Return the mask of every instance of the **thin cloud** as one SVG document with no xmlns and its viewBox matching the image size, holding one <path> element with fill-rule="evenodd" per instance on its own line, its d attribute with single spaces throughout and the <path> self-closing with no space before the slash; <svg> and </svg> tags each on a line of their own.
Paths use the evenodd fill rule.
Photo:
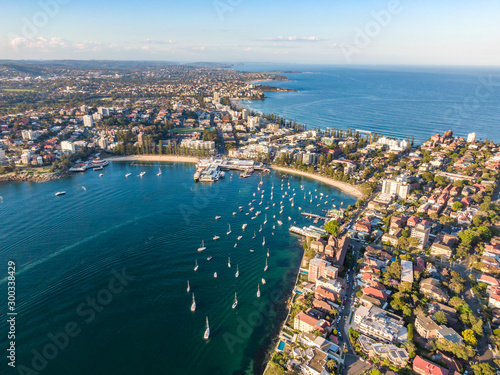
<svg viewBox="0 0 500 375">
<path fill-rule="evenodd" d="M 322 39 L 316 36 L 305 37 L 289 36 L 279 36 L 277 37 L 266 38 L 262 39 L 265 41 L 282 42 L 314 42 L 321 41 Z"/>
<path fill-rule="evenodd" d="M 146 44 L 154 44 L 159 45 L 174 44 L 178 42 L 174 40 L 152 40 L 148 38 L 148 39 L 141 41 L 141 43 Z"/>
</svg>

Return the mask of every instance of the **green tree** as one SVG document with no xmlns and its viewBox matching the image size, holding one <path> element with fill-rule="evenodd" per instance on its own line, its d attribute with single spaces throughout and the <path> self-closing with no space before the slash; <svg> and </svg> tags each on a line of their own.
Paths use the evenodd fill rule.
<svg viewBox="0 0 500 375">
<path fill-rule="evenodd" d="M 452 210 L 456 212 L 462 209 L 463 208 L 463 204 L 461 202 L 457 201 L 455 202 L 454 202 L 452 206 Z"/>
<path fill-rule="evenodd" d="M 434 314 L 434 318 L 438 324 L 443 325 L 447 323 L 447 319 L 445 314 L 442 310 L 438 311 Z"/>
<path fill-rule="evenodd" d="M 495 370 L 490 364 L 486 362 L 481 362 L 483 363 L 478 363 L 471 366 L 474 373 L 474 375 L 494 375 L 496 374 Z"/>
<path fill-rule="evenodd" d="M 477 340 L 475 336 L 474 331 L 470 329 L 469 329 L 462 331 L 462 335 L 466 344 L 472 347 L 476 347 L 477 345 Z"/>
</svg>

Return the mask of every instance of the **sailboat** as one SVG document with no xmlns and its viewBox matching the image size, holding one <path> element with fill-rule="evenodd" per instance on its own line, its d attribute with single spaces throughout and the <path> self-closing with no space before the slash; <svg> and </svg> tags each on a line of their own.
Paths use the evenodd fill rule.
<svg viewBox="0 0 500 375">
<path fill-rule="evenodd" d="M 231 228 L 229 223 L 228 225 L 229 228 L 227 234 L 228 236 L 231 232 Z"/>
<path fill-rule="evenodd" d="M 236 279 L 238 276 L 239 278 L 239 272 L 238 263 L 237 265 L 237 270 L 235 274 Z"/>
<path fill-rule="evenodd" d="M 267 222 L 267 213 L 265 216 L 265 219 L 263 223 L 265 225 Z"/>
<path fill-rule="evenodd" d="M 214 272 L 214 278 L 217 278 L 217 272 Z"/>
<path fill-rule="evenodd" d="M 272 226 L 273 230 L 275 229 L 275 225 L 273 223 L 273 228 Z"/>
<path fill-rule="evenodd" d="M 256 236 L 256 232 L 254 230 L 254 236 L 252 238 L 254 239 Z"/>
<path fill-rule="evenodd" d="M 194 292 L 192 296 L 192 301 L 191 310 L 193 313 L 196 309 L 196 304 L 194 294 Z"/>
<path fill-rule="evenodd" d="M 124 176 L 127 177 L 128 177 L 132 174 L 130 173 L 128 173 Z"/>
<path fill-rule="evenodd" d="M 210 334 L 210 330 L 209 326 L 208 317 L 206 317 L 206 329 L 204 335 L 204 339 L 208 339 Z"/>
<path fill-rule="evenodd" d="M 198 252 L 200 252 L 206 250 L 206 247 L 204 245 L 204 240 L 202 240 L 202 242 L 201 247 L 198 248 Z"/>
<path fill-rule="evenodd" d="M 242 225 L 242 230 L 246 230 L 245 229 L 247 226 L 246 222 L 245 224 Z"/>
<path fill-rule="evenodd" d="M 213 238 L 213 240 L 218 240 L 220 237 L 221 236 L 215 235 Z"/>
<path fill-rule="evenodd" d="M 189 279 L 187 282 L 187 293 L 191 292 L 190 291 L 190 288 Z"/>
<path fill-rule="evenodd" d="M 263 246 L 265 245 L 265 237 L 263 237 L 262 247 Z"/>
<path fill-rule="evenodd" d="M 231 268 L 230 256 L 229 258 L 228 256 L 228 268 Z"/>
<path fill-rule="evenodd" d="M 197 265 L 197 260 L 195 260 L 195 264 L 194 271 L 197 271 L 199 267 L 198 263 Z"/>
<path fill-rule="evenodd" d="M 159 169 L 159 173 L 158 171 L 157 176 L 160 176 L 162 173 L 160 167 Z"/>
<path fill-rule="evenodd" d="M 269 257 L 269 249 L 268 247 L 267 253 L 267 257 Z"/>
<path fill-rule="evenodd" d="M 258 297 L 259 298 L 261 294 L 260 291 L 260 284 L 258 284 L 257 298 Z"/>
<path fill-rule="evenodd" d="M 238 242 L 240 239 L 241 241 L 242 236 L 241 235 L 237 237 Z"/>
<path fill-rule="evenodd" d="M 281 226 L 283 223 L 279 220 L 277 220 L 277 223 Z"/>
<path fill-rule="evenodd" d="M 261 280 L 262 284 L 266 284 L 266 281 L 263 277 Z"/>
<path fill-rule="evenodd" d="M 221 218 L 221 216 L 215 216 L 215 220 L 217 220 Z"/>
<path fill-rule="evenodd" d="M 266 266 L 265 264 L 264 272 L 267 271 L 268 268 L 267 259 L 266 257 Z"/>
<path fill-rule="evenodd" d="M 238 303 L 237 299 L 237 295 L 235 291 L 235 300 L 232 306 L 233 309 L 236 308 L 236 307 Z"/>
<path fill-rule="evenodd" d="M 262 230 L 262 226 L 261 224 L 259 231 L 260 233 Z"/>
</svg>

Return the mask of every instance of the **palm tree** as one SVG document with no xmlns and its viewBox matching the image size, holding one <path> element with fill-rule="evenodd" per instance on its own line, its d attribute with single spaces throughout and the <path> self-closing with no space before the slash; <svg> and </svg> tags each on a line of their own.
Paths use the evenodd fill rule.
<svg viewBox="0 0 500 375">
<path fill-rule="evenodd" d="M 327 369 L 331 372 L 332 372 L 337 364 L 336 360 L 330 359 L 326 364 Z"/>
</svg>

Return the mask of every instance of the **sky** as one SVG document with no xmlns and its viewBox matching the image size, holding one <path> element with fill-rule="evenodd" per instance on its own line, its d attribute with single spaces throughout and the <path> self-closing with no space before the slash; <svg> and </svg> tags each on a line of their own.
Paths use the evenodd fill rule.
<svg viewBox="0 0 500 375">
<path fill-rule="evenodd" d="M 500 0 L 440 0 L 330 1 L 316 0 L 312 2 L 289 0 L 185 0 L 181 1 L 161 0 L 98 1 L 94 0 L 35 0 L 13 1 L 0 0 L 0 59 L 64 59 L 151 60 L 185 62 L 209 61 L 216 62 L 267 62 L 307 64 L 414 65 L 473 65 L 500 66 Z"/>
</svg>

